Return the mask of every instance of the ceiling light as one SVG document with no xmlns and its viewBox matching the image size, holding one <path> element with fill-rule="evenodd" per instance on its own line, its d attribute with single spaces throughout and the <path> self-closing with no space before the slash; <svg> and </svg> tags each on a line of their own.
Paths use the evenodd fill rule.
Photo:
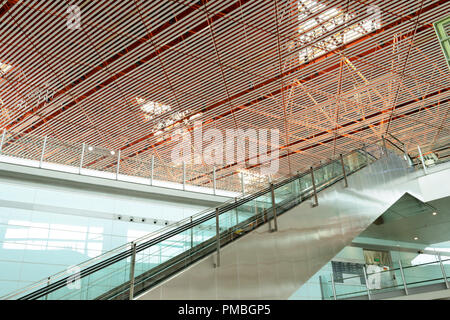
<svg viewBox="0 0 450 320">
<path fill-rule="evenodd" d="M 171 110 L 171 107 L 167 105 L 160 103 L 152 101 L 147 101 L 146 99 L 140 98 L 136 98 L 136 100 L 139 105 L 141 110 L 147 113 L 152 114 L 159 115 Z"/>
<path fill-rule="evenodd" d="M 158 131 L 157 131 L 153 134 L 156 135 L 160 135 L 164 132 L 160 130 Z"/>
<path fill-rule="evenodd" d="M 416 236 L 412 239 L 416 240 L 420 239 Z"/>
<path fill-rule="evenodd" d="M 196 114 L 195 114 L 190 117 L 189 120 L 192 120 L 197 118 L 203 115 L 202 114 L 201 112 Z"/>
<path fill-rule="evenodd" d="M 111 151 L 111 153 L 110 151 L 111 155 L 115 155 L 115 151 Z"/>
<path fill-rule="evenodd" d="M 437 212 L 433 212 L 432 215 L 435 216 L 437 215 Z"/>
<path fill-rule="evenodd" d="M 1 62 L 0 63 L 0 76 L 1 76 L 5 74 L 11 69 L 12 69 L 12 66 L 8 64 Z"/>
<path fill-rule="evenodd" d="M 91 146 L 89 146 L 88 149 L 89 151 L 93 151 L 93 147 Z"/>
</svg>

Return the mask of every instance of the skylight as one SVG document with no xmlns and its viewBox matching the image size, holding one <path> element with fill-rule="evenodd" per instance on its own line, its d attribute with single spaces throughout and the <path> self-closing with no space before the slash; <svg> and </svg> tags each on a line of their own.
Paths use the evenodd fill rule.
<svg viewBox="0 0 450 320">
<path fill-rule="evenodd" d="M 314 43 L 314 40 L 335 29 L 339 26 L 346 25 L 344 29 L 340 28 L 340 31 L 333 34 L 319 41 L 315 42 L 315 46 L 307 46 L 298 52 L 300 57 L 305 63 L 321 55 L 329 52 L 341 45 L 354 40 L 381 27 L 380 15 L 376 7 L 369 6 L 367 10 L 368 17 L 362 21 L 357 23 L 352 23 L 356 17 L 356 13 L 347 13 L 339 9 L 333 7 L 316 16 L 317 12 L 322 11 L 326 8 L 324 5 L 312 0 L 298 0 L 298 18 L 299 24 L 298 31 L 300 35 L 298 39 L 300 46 L 306 45 L 310 43 Z"/>
<path fill-rule="evenodd" d="M 166 133 L 170 130 L 179 127 L 187 126 L 191 126 L 193 120 L 201 116 L 202 114 L 201 112 L 191 115 L 188 119 L 187 117 L 192 113 L 190 109 L 188 109 L 181 111 L 176 111 L 169 113 L 173 109 L 169 106 L 158 102 L 150 101 L 140 97 L 136 97 L 136 101 L 139 107 L 143 113 L 142 117 L 146 120 L 144 121 L 154 120 L 158 116 L 162 116 L 155 121 L 153 125 L 152 132 L 155 136 L 159 136 L 156 141 L 160 141 L 168 137 L 165 133 Z"/>
<path fill-rule="evenodd" d="M 154 117 L 151 115 L 160 115 L 165 113 L 171 110 L 171 107 L 167 105 L 160 103 L 152 101 L 149 101 L 145 99 L 141 98 L 136 98 L 137 103 L 138 103 L 140 108 L 143 112 L 147 113 L 147 118 L 151 119 Z"/>
</svg>

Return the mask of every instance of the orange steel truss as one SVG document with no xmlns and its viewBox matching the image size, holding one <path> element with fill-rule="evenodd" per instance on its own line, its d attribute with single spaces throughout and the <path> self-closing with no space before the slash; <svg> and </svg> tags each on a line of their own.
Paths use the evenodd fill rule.
<svg viewBox="0 0 450 320">
<path fill-rule="evenodd" d="M 71 143 L 85 143 L 112 150 L 119 150 L 124 160 L 156 157 L 159 161 L 170 163 L 174 130 L 181 127 L 193 132 L 193 120 L 202 122 L 204 129 L 280 129 L 279 175 L 288 175 L 380 139 L 390 133 L 403 142 L 413 158 L 419 145 L 424 153 L 450 142 L 449 106 L 450 94 L 450 75 L 431 24 L 450 15 L 450 2 L 443 0 L 396 1 L 330 0 L 201 0 L 65 1 L 33 1 L 1 0 L 0 5 L 0 65 L 5 72 L 0 75 L 0 128 L 26 135 L 47 136 Z M 77 5 L 81 12 L 79 30 L 67 27 L 69 5 Z M 143 101 L 157 102 L 168 110 L 149 116 L 141 107 Z M 236 174 L 242 168 L 236 163 L 216 168 L 221 177 Z M 97 159 L 86 165 L 106 170 L 114 164 Z M 246 165 L 249 170 L 259 165 Z"/>
</svg>

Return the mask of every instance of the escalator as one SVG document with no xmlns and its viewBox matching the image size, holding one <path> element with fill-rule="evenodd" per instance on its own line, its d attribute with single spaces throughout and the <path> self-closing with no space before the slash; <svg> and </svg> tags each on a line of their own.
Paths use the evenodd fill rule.
<svg viewBox="0 0 450 320">
<path fill-rule="evenodd" d="M 64 271 L 4 297 L 2 299 L 48 300 L 73 299 L 89 300 L 100 299 L 131 299 L 145 292 L 177 274 L 188 267 L 205 258 L 212 255 L 266 223 L 273 232 L 277 230 L 277 220 L 286 212 L 306 201 L 312 201 L 317 206 L 317 193 L 341 181 L 347 182 L 347 178 L 368 165 L 377 161 L 391 151 L 374 144 L 372 151 L 369 145 L 362 149 L 358 149 L 335 160 L 294 176 L 275 182 L 266 188 L 250 195 L 230 201 L 216 208 L 205 211 L 110 251 L 68 270 Z"/>
</svg>

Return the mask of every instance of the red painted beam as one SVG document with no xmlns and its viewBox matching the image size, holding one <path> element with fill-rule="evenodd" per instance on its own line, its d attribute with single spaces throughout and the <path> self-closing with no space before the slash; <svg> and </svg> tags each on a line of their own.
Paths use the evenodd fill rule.
<svg viewBox="0 0 450 320">
<path fill-rule="evenodd" d="M 41 103 L 31 109 L 4 127 L 8 130 L 22 121 L 38 112 L 40 110 L 47 104 L 92 77 L 100 71 L 135 49 L 146 43 L 152 37 L 162 32 L 187 16 L 196 10 L 206 2 L 211 0 L 201 0 L 192 5 L 182 12 L 144 36 L 137 40 L 98 65 L 79 78 L 58 91 L 54 93 L 53 97 L 49 101 Z M 63 107 L 53 114 L 49 115 L 47 120 L 41 123 L 36 124 L 27 131 L 29 132 L 39 126 L 73 105 L 89 96 L 108 84 L 112 83 L 116 79 L 139 66 L 141 64 L 138 60 L 134 65 L 119 73 L 120 76 L 108 79 L 103 83 L 91 90 L 80 98 L 67 105 L 66 108 Z M 16 3 L 18 0 L 8 1 Z M 0 8 L 0 17 L 2 12 Z"/>
<path fill-rule="evenodd" d="M 434 108 L 440 104 L 450 102 L 450 98 L 445 99 L 445 100 L 420 108 L 392 117 L 391 121 L 401 118 L 415 114 L 428 109 Z M 330 139 L 296 150 L 297 152 L 289 152 L 285 154 L 278 157 L 280 159 L 288 156 L 295 153 L 308 150 L 312 148 L 346 137 L 342 135 L 339 135 Z M 369 127 L 378 126 L 382 124 L 384 120 L 380 120 L 363 127 L 359 128 L 347 133 L 347 135 L 351 134 L 355 134 L 371 128 Z M 227 174 L 220 177 L 220 179 L 236 174 L 236 172 L 232 172 Z M 255 164 L 246 168 L 251 169 L 260 166 L 260 164 Z M 402 104 L 404 107 L 412 102 L 408 102 L 406 104 Z M 191 180 L 193 180 L 202 177 L 200 176 Z M 448 91 L 450 88 L 446 88 L 445 91 Z M 217 169 L 216 173 L 221 170 Z M 298 141 L 294 143 L 298 143 L 302 141 Z M 348 123 L 347 126 L 351 124 L 352 123 Z M 279 148 L 286 148 L 284 146 Z M 401 106 L 399 105 L 397 109 Z"/>
<path fill-rule="evenodd" d="M 296 85 L 295 83 L 283 87 L 265 95 L 257 98 L 242 105 L 243 106 L 238 106 L 221 114 L 204 121 L 202 125 L 206 125 L 244 109 L 250 106 L 258 103 L 289 89 Z M 389 46 L 393 45 L 393 39 L 370 49 L 364 52 L 349 58 L 349 61 L 354 61 Z M 306 82 L 315 78 L 323 74 L 328 73 L 340 67 L 340 62 L 325 69 L 298 80 L 300 82 Z M 171 141 L 171 137 L 153 144 L 138 151 L 128 156 L 128 158 L 135 156 L 158 146 Z M 145 140 L 155 135 L 152 133 L 136 140 L 119 149 L 123 150 L 129 147 Z M 208 111 L 224 103 L 224 100 L 202 110 L 202 112 Z M 312 60 L 307 63 L 294 68 L 295 70 L 299 70 L 317 61 Z M 415 32 L 418 33 L 433 27 L 430 24 L 419 28 Z M 408 38 L 414 33 L 412 31 L 402 35 L 402 38 Z M 244 91 L 247 93 L 254 89 L 248 89 Z M 327 131 L 323 131 L 320 135 L 328 133 Z M 192 132 L 193 128 L 192 127 L 187 129 Z M 355 41 L 360 41 L 360 39 L 356 39 Z M 269 84 L 266 80 L 265 84 Z M 315 59 L 322 58 L 319 57 Z"/>
<path fill-rule="evenodd" d="M 397 20 L 360 38 L 354 40 L 328 53 L 322 55 L 308 62 L 290 69 L 281 74 L 266 80 L 252 87 L 207 107 L 201 110 L 203 113 L 211 110 L 253 91 L 261 88 L 290 74 L 294 73 L 337 54 L 343 50 L 354 46 L 372 37 L 388 30 L 394 28 L 403 23 L 412 19 L 421 13 L 429 11 L 446 2 L 446 0 L 441 0 L 413 13 Z M 205 121 L 204 124 L 208 124 L 233 113 L 264 100 L 271 96 L 281 93 L 281 91 L 288 90 L 296 84 L 292 84 L 272 92 L 264 96 L 255 99 L 241 106 L 236 107 L 230 110 Z M 375 52 L 393 44 L 393 40 L 387 42 L 383 43 L 349 59 L 350 62 Z M 340 63 L 315 73 L 299 81 L 303 82 L 310 80 L 340 67 Z M 123 150 L 154 136 L 154 132 L 140 138 L 119 149 Z M 134 156 L 160 145 L 166 142 L 170 142 L 171 137 L 161 141 L 139 151 L 129 156 Z M 416 34 L 433 27 L 431 23 L 417 29 Z M 412 36 L 415 32 L 411 31 L 401 36 L 405 38 Z M 187 118 L 176 121 L 180 123 Z M 192 131 L 193 127 L 188 130 Z"/>
<path fill-rule="evenodd" d="M 10 10 L 18 1 L 19 0 L 8 0 L 0 9 L 0 18 Z"/>
</svg>

